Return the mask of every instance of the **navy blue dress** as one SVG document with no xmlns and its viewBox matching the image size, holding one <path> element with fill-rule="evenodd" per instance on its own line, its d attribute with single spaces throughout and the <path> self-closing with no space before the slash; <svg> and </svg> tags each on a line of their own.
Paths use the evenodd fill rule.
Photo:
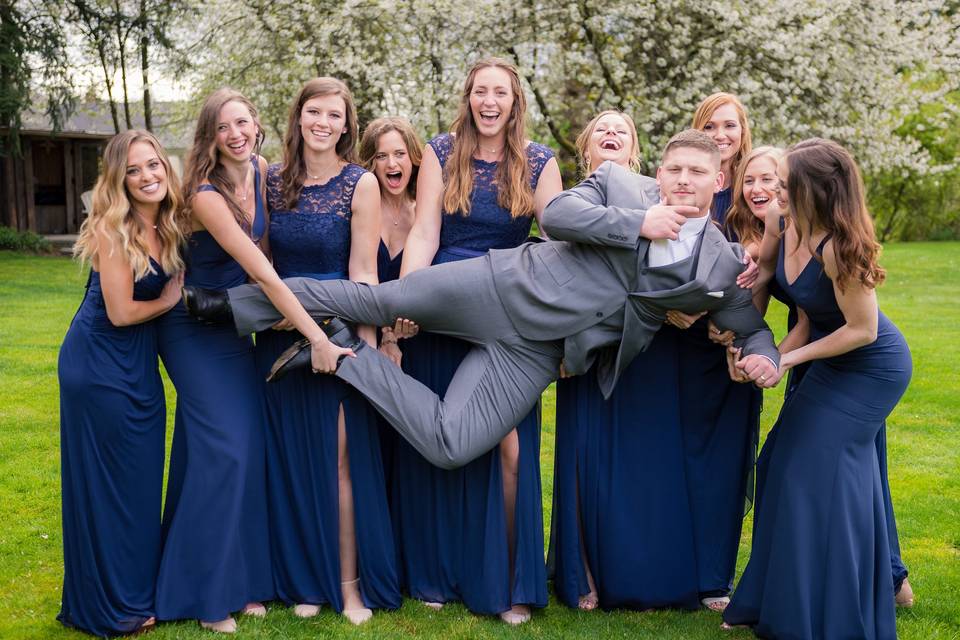
<svg viewBox="0 0 960 640">
<path fill-rule="evenodd" d="M 397 440 L 394 458 L 391 505 L 401 561 L 402 584 L 413 598 L 434 602 L 462 601 L 474 613 L 495 614 L 508 610 L 514 605 L 547 606 L 539 461 L 540 405 L 518 424 L 519 466 L 514 523 L 515 549 L 511 558 L 508 543 L 499 447 L 457 470 L 442 470 L 431 465 L 403 440 Z M 498 204 L 495 175 L 498 164 L 474 159 L 474 185 L 469 214 L 443 212 L 439 249 L 433 262 L 442 263 L 482 255 L 489 250 L 519 246 L 527 237 L 533 216 L 514 218 Z M 404 369 L 442 396 L 470 345 L 452 338 L 422 333 L 404 344 Z M 543 168 L 554 154 L 546 146 L 532 143 L 527 146 L 531 188 L 535 188 Z M 453 136 L 444 133 L 429 142 L 443 167 L 453 147 Z"/>
<path fill-rule="evenodd" d="M 329 604 L 338 612 L 343 610 L 339 548 L 338 417 L 343 407 L 353 496 L 360 590 L 366 607 L 395 609 L 401 604 L 391 523 L 387 504 L 375 411 L 357 392 L 337 378 L 300 370 L 266 386 L 268 498 L 270 506 L 270 536 L 277 596 L 286 603 Z M 267 178 L 267 195 L 270 212 L 269 237 L 274 266 L 280 277 L 311 277 L 317 279 L 347 279 L 350 254 L 352 202 L 356 184 L 366 170 L 350 163 L 324 185 L 303 186 L 297 205 L 292 211 L 284 203 L 279 165 L 270 166 Z M 297 331 L 265 330 L 257 334 L 256 355 L 260 377 L 265 376 L 278 355 L 302 337 Z"/>
<path fill-rule="evenodd" d="M 753 385 L 733 382 L 728 373 L 725 348 L 708 339 L 708 317 L 703 317 L 682 333 L 679 340 L 680 384 L 679 396 L 681 400 L 680 422 L 683 439 L 687 486 L 691 510 L 700 597 L 727 595 L 732 587 L 744 513 L 752 500 L 752 473 L 758 441 L 762 392 Z M 730 189 L 716 193 L 710 213 L 721 228 L 730 202 Z"/>
<path fill-rule="evenodd" d="M 402 439 L 396 431 L 378 413 L 376 417 L 380 435 L 380 445 L 388 502 L 392 502 L 394 450 L 397 441 Z M 398 279 L 400 275 L 403 256 L 402 248 L 396 255 L 391 257 L 389 250 L 385 243 L 381 240 L 378 247 L 377 263 L 378 271 L 378 281 L 382 283 Z M 406 344 L 412 339 L 405 339 L 397 342 L 402 354 L 406 352 Z"/>
<path fill-rule="evenodd" d="M 813 361 L 783 409 L 774 428 L 777 437 L 766 440 L 762 456 L 768 459 L 762 490 L 757 501 L 751 557 L 723 618 L 727 623 L 751 625 L 759 637 L 806 639 L 833 638 L 896 639 L 893 581 L 891 577 L 885 502 L 876 445 L 877 435 L 908 385 L 912 368 L 910 352 L 900 331 L 880 312 L 877 339 L 870 344 L 837 356 Z M 835 298 L 833 284 L 816 258 L 812 258 L 792 284 L 785 280 L 782 243 L 776 278 L 780 286 L 811 320 L 811 341 L 824 337 L 845 323 Z"/>
<path fill-rule="evenodd" d="M 606 609 L 621 607 L 641 610 L 658 607 L 698 608 L 699 604 L 692 517 L 687 491 L 682 434 L 680 428 L 679 329 L 664 325 L 649 346 L 625 369 L 610 399 L 605 401 L 599 389 L 594 366 L 585 375 L 559 380 L 557 387 L 555 470 L 549 565 L 557 598 L 576 609 L 580 597 L 590 592 L 582 558 L 585 552 L 601 606 Z"/>
<path fill-rule="evenodd" d="M 155 320 L 117 328 L 108 319 L 98 272 L 91 271 L 82 303 L 72 321 L 59 353 L 61 465 L 64 578 L 61 609 L 58 618 L 63 624 L 101 637 L 133 632 L 155 613 L 155 588 L 161 544 L 160 521 L 166 417 L 163 386 L 158 368 Z M 143 301 L 158 298 L 168 277 L 157 262 L 151 260 L 152 272 L 134 283 L 133 300 Z"/>
<path fill-rule="evenodd" d="M 220 621 L 250 602 L 273 599 L 274 592 L 271 568 L 265 472 L 263 384 L 255 365 L 252 340 L 248 337 L 238 337 L 233 326 L 205 326 L 189 316 L 181 303 L 158 320 L 160 355 L 177 392 L 177 408 L 163 521 L 164 545 L 157 585 L 157 618 Z M 246 283 L 246 271 L 204 230 L 193 232 L 188 242 L 186 284 L 218 291 Z M 251 232 L 258 243 L 265 230 L 265 210 L 261 195 L 259 165 L 254 157 L 256 212 Z M 213 190 L 213 186 L 205 185 L 199 190 Z"/>
</svg>

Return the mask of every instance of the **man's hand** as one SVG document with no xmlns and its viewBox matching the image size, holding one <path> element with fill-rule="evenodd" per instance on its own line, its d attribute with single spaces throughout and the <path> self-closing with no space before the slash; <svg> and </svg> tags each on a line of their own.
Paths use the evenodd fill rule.
<svg viewBox="0 0 960 640">
<path fill-rule="evenodd" d="M 760 388 L 770 388 L 776 386 L 782 375 L 782 371 L 777 368 L 770 359 L 758 354 L 751 354 L 739 360 L 735 365 L 748 379 L 752 381 Z"/>
<path fill-rule="evenodd" d="M 670 205 L 658 204 L 647 210 L 640 231 L 640 235 L 650 240 L 663 239 L 678 239 L 680 227 L 686 222 L 688 216 L 694 216 L 700 214 L 697 207 L 682 205 Z"/>
</svg>

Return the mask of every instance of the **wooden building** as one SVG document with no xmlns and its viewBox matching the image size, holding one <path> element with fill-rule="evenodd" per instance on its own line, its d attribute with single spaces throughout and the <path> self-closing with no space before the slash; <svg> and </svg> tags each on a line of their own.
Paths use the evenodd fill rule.
<svg viewBox="0 0 960 640">
<path fill-rule="evenodd" d="M 75 234 L 86 215 L 90 200 L 88 192 L 93 188 L 99 173 L 99 167 L 105 143 L 115 133 L 107 103 L 91 103 L 79 106 L 60 131 L 54 131 L 45 115 L 31 111 L 24 115 L 20 138 L 22 152 L 19 156 L 9 155 L 0 158 L 0 224 L 20 230 L 28 230 L 41 234 Z M 175 125 L 168 124 L 154 128 L 170 155 L 172 164 L 179 171 L 187 137 L 182 130 L 173 131 Z M 171 113 L 170 105 L 160 104 L 159 112 Z M 135 125 L 142 126 L 142 116 L 135 117 Z"/>
</svg>

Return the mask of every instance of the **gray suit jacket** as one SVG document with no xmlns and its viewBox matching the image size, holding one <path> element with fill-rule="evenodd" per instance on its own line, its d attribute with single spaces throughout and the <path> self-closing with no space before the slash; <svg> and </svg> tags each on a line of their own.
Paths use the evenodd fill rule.
<svg viewBox="0 0 960 640">
<path fill-rule="evenodd" d="M 591 176 L 572 189 L 562 192 L 545 208 L 542 227 L 553 241 L 527 244 L 512 250 L 494 250 L 489 253 L 496 290 L 519 335 L 531 340 L 564 339 L 564 362 L 568 373 L 583 374 L 599 356 L 598 378 L 602 392 L 609 397 L 622 371 L 638 353 L 646 349 L 670 308 L 688 312 L 709 311 L 717 327 L 733 330 L 744 355 L 759 353 L 779 363 L 779 355 L 769 329 L 753 305 L 750 291 L 736 286 L 736 276 L 743 270 L 741 245 L 728 242 L 713 223 L 706 226 L 696 259 L 686 274 L 670 272 L 670 268 L 653 270 L 645 267 L 649 241 L 639 235 L 646 210 L 658 201 L 659 193 L 654 181 L 607 161 Z"/>
</svg>

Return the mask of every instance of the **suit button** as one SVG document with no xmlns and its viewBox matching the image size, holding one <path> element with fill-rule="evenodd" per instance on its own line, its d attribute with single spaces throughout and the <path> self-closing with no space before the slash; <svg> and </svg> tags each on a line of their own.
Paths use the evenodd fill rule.
<svg viewBox="0 0 960 640">
<path fill-rule="evenodd" d="M 601 318 L 603 317 L 603 313 L 598 311 L 597 313 L 596 311 L 596 317 Z"/>
<path fill-rule="evenodd" d="M 642 274 L 640 275 L 647 275 L 648 271 L 646 268 L 642 268 L 640 273 Z"/>
</svg>

